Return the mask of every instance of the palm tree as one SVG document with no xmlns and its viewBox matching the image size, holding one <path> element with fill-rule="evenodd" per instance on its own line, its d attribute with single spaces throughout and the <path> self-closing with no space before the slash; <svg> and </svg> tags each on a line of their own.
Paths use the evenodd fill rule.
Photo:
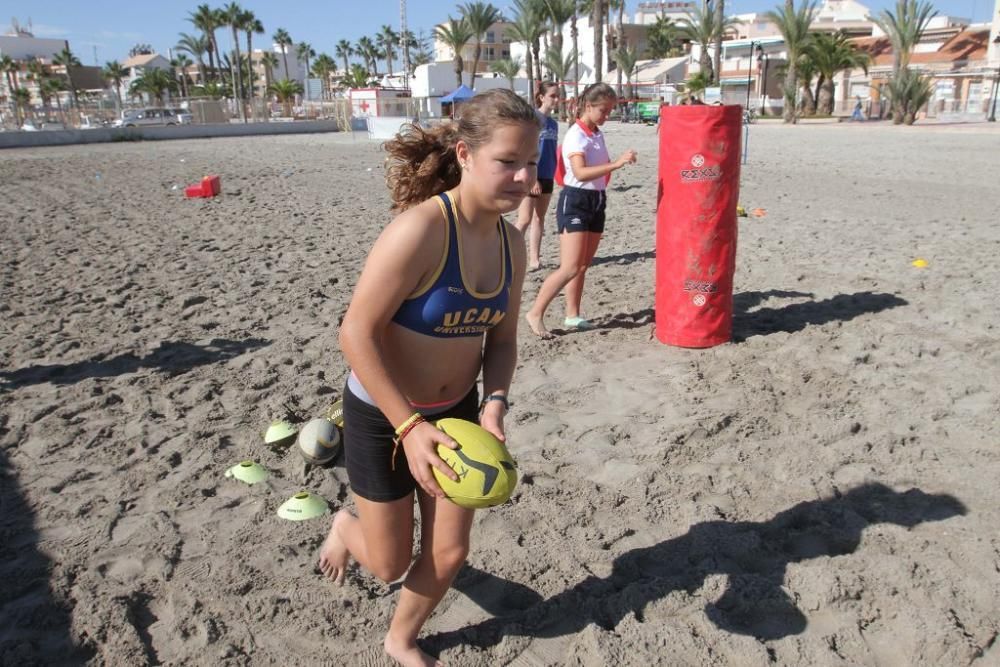
<svg viewBox="0 0 1000 667">
<path fill-rule="evenodd" d="M 628 42 L 624 28 L 624 16 L 625 4 L 624 0 L 610 0 L 613 7 L 617 12 L 617 18 L 615 32 L 615 37 L 616 49 L 613 55 L 613 59 L 617 65 L 617 87 L 619 98 L 622 93 L 622 72 L 618 57 L 618 52 L 628 48 Z M 634 98 L 634 95 L 629 96 Z"/>
<path fill-rule="evenodd" d="M 173 76 L 165 70 L 157 68 L 146 70 L 141 76 L 132 81 L 130 88 L 130 94 L 135 95 L 141 93 L 146 93 L 155 99 L 157 105 L 162 106 L 164 92 L 177 92 L 177 82 Z"/>
<path fill-rule="evenodd" d="M 199 71 L 199 76 L 203 82 L 207 80 L 203 55 L 208 51 L 210 54 L 208 38 L 203 35 L 199 36 L 180 33 L 180 38 L 174 48 L 176 51 L 189 54 L 194 58 L 198 65 Z"/>
<path fill-rule="evenodd" d="M 567 120 L 567 111 L 565 101 L 565 87 L 564 82 L 572 69 L 573 65 L 577 58 L 576 52 L 572 51 L 563 59 L 557 50 L 551 49 L 546 52 L 545 64 L 547 68 L 558 83 L 558 88 L 560 100 L 560 115 L 563 120 Z"/>
<path fill-rule="evenodd" d="M 635 94 L 632 84 L 632 78 L 636 69 L 636 64 L 638 59 L 636 49 L 634 48 L 619 48 L 615 54 L 615 60 L 619 70 L 626 78 L 629 89 L 629 99 L 635 99 Z"/>
<path fill-rule="evenodd" d="M 253 61 L 253 34 L 261 35 L 265 34 L 265 29 L 261 21 L 257 18 L 253 12 L 248 10 L 242 16 L 241 28 L 246 34 L 246 51 L 250 66 L 250 77 L 249 93 L 251 98 L 256 98 L 256 76 L 254 72 Z"/>
<path fill-rule="evenodd" d="M 565 25 L 576 16 L 577 6 L 577 0 L 545 0 L 546 15 L 549 21 L 551 33 L 550 48 L 546 55 L 545 62 L 548 67 L 549 62 L 563 62 L 563 32 Z M 560 83 L 560 95 L 561 105 L 565 95 L 563 84 L 569 77 L 570 69 L 564 70 L 561 75 L 556 76 L 554 71 L 549 67 L 550 74 L 556 77 L 556 81 Z M 548 52 L 556 53 L 551 59 Z"/>
<path fill-rule="evenodd" d="M 714 81 L 715 85 L 720 85 L 721 75 L 721 59 L 723 35 L 723 30 L 716 31 L 713 58 L 713 63 Z M 725 18 L 724 5 L 726 0 L 714 0 L 714 21 L 716 25 L 722 25 Z M 747 66 L 749 71 L 750 65 Z"/>
<path fill-rule="evenodd" d="M 602 82 L 603 74 L 602 62 L 604 57 L 603 48 L 604 16 L 607 0 L 593 0 L 591 19 L 591 23 L 594 31 L 594 70 L 596 82 Z"/>
<path fill-rule="evenodd" d="M 217 82 L 207 82 L 199 86 L 195 86 L 192 90 L 193 95 L 201 97 L 207 97 L 213 100 L 218 100 L 224 98 L 226 93 L 225 87 Z"/>
<path fill-rule="evenodd" d="M 889 38 L 894 53 L 893 80 L 908 70 L 911 53 L 922 37 L 930 21 L 937 13 L 928 0 L 897 0 L 895 11 L 883 10 L 872 19 Z M 908 75 L 896 87 L 896 95 L 893 99 L 893 122 L 899 124 L 906 113 L 907 101 L 898 95 L 905 91 L 920 93 L 921 89 L 917 79 Z"/>
<path fill-rule="evenodd" d="M 357 42 L 355 50 L 358 55 L 362 57 L 365 63 L 366 69 L 372 77 L 377 74 L 377 58 L 379 51 L 373 40 L 367 36 L 362 36 Z"/>
<path fill-rule="evenodd" d="M 336 57 L 341 58 L 343 62 L 343 71 L 346 76 L 350 68 L 349 65 L 349 57 L 355 53 L 351 43 L 346 39 L 341 39 L 336 43 L 335 51 Z"/>
<path fill-rule="evenodd" d="M 472 31 L 464 19 L 457 20 L 449 16 L 447 24 L 442 24 L 435 27 L 434 34 L 446 46 L 452 50 L 454 54 L 453 60 L 458 88 L 463 85 L 462 76 L 464 65 L 462 53 L 469 40 L 473 37 Z"/>
<path fill-rule="evenodd" d="M 116 111 L 120 111 L 122 105 L 121 88 L 123 81 L 128 75 L 128 70 L 120 63 L 116 61 L 107 61 L 101 74 L 107 81 L 113 84 L 117 102 L 116 107 Z"/>
<path fill-rule="evenodd" d="M 336 70 L 336 63 L 327 53 L 321 53 L 316 58 L 312 67 L 313 74 L 321 79 L 321 97 L 323 100 L 328 99 L 330 74 Z"/>
<path fill-rule="evenodd" d="M 469 2 L 459 6 L 459 10 L 475 41 L 474 58 L 471 75 L 470 88 L 474 88 L 477 72 L 482 50 L 481 46 L 487 32 L 491 26 L 502 18 L 501 11 L 491 4 L 478 1 L 476 2 Z"/>
<path fill-rule="evenodd" d="M 52 57 L 52 64 L 63 66 L 66 71 L 66 75 L 72 106 L 77 108 L 78 104 L 72 69 L 75 67 L 80 67 L 81 63 L 78 57 L 74 55 L 67 45 L 63 49 Z"/>
<path fill-rule="evenodd" d="M 20 108 L 17 95 L 19 89 L 17 83 L 17 74 L 19 70 L 19 63 L 8 54 L 4 54 L 0 59 L 0 69 L 4 72 L 7 82 L 7 87 L 10 94 L 11 103 L 14 110 L 16 124 L 19 128 L 22 123 L 21 121 Z"/>
<path fill-rule="evenodd" d="M 296 53 L 299 60 L 305 62 L 305 79 L 306 77 L 305 95 L 306 99 L 309 99 L 308 81 L 310 74 L 310 60 L 317 55 L 311 45 L 303 41 L 296 46 Z"/>
<path fill-rule="evenodd" d="M 508 28 L 512 37 L 519 42 L 524 42 L 527 56 L 527 66 L 528 80 L 532 99 L 534 99 L 535 91 L 534 82 L 542 80 L 542 60 L 540 55 L 542 36 L 548 28 L 545 24 L 545 9 L 544 0 L 514 0 L 514 6 L 517 10 L 514 21 Z"/>
<path fill-rule="evenodd" d="M 908 68 L 911 52 L 922 37 L 930 20 L 939 13 L 934 10 L 929 0 L 897 0 L 895 12 L 888 10 L 882 10 L 877 17 L 872 17 L 872 21 L 888 36 L 893 49 L 894 57 L 894 75 L 903 69 Z"/>
<path fill-rule="evenodd" d="M 278 59 L 275 53 L 269 51 L 262 54 L 260 61 L 264 69 L 265 81 L 264 92 L 265 96 L 270 88 L 273 77 L 274 70 L 278 65 Z"/>
<path fill-rule="evenodd" d="M 284 67 L 284 74 L 286 79 L 290 77 L 287 60 L 287 48 L 293 45 L 293 41 L 287 31 L 281 28 L 279 28 L 272 36 L 273 41 L 281 48 Z"/>
<path fill-rule="evenodd" d="M 513 39 L 526 45 L 526 71 L 529 84 L 529 98 L 534 100 L 534 86 L 535 78 L 533 72 L 533 65 L 538 61 L 538 42 L 545 29 L 543 21 L 535 5 L 529 0 L 515 0 L 516 14 L 513 21 L 508 28 L 508 33 Z"/>
<path fill-rule="evenodd" d="M 13 90 L 12 97 L 15 109 L 15 117 L 17 122 L 19 128 L 24 120 L 32 116 L 31 106 L 31 92 L 26 88 L 19 87 Z"/>
<path fill-rule="evenodd" d="M 203 35 L 207 41 L 207 49 L 209 60 L 209 68 L 212 72 L 214 77 L 218 78 L 218 71 L 215 64 L 215 57 L 219 55 L 218 44 L 215 33 L 215 31 L 221 24 L 217 10 L 213 10 L 206 3 L 198 6 L 194 12 L 189 13 L 188 21 L 192 23 L 195 27 L 202 31 Z M 208 80 L 203 77 L 203 80 Z"/>
<path fill-rule="evenodd" d="M 355 63 L 351 67 L 349 73 L 343 77 L 342 82 L 345 87 L 350 88 L 362 88 L 368 86 L 369 72 L 365 67 L 359 64 Z"/>
<path fill-rule="evenodd" d="M 700 44 L 699 67 L 707 73 L 709 83 L 716 81 L 716 76 L 713 70 L 712 60 L 709 54 L 715 43 L 718 34 L 722 34 L 736 25 L 738 21 L 733 17 L 725 17 L 721 23 L 717 23 L 715 13 L 710 6 L 703 4 L 695 10 L 688 12 L 686 17 L 680 20 L 678 24 L 678 33 L 682 38 Z"/>
<path fill-rule="evenodd" d="M 179 76 L 182 96 L 187 97 L 188 95 L 188 81 L 187 70 L 194 62 L 184 54 L 182 53 L 176 56 L 171 62 L 171 66 L 175 68 Z"/>
<path fill-rule="evenodd" d="M 492 66 L 492 71 L 508 79 L 510 90 L 514 91 L 514 81 L 522 66 L 521 57 L 515 58 L 508 58 L 495 61 Z"/>
<path fill-rule="evenodd" d="M 393 76 L 393 70 L 394 46 L 399 39 L 399 35 L 388 25 L 383 25 L 375 37 L 375 42 L 381 49 L 382 56 L 385 58 L 387 66 L 387 76 Z"/>
<path fill-rule="evenodd" d="M 805 57 L 813 63 L 819 76 L 816 96 L 818 113 L 832 116 L 834 105 L 834 80 L 838 72 L 861 67 L 866 74 L 871 60 L 869 55 L 861 51 L 842 33 L 831 34 L 827 33 L 815 33 L 804 51 Z"/>
<path fill-rule="evenodd" d="M 787 65 L 783 89 L 784 97 L 783 115 L 785 123 L 796 123 L 796 97 L 797 81 L 796 66 L 809 40 L 809 28 L 816 14 L 817 8 L 817 0 L 804 0 L 796 12 L 793 8 L 793 0 L 786 0 L 786 4 L 766 13 L 765 17 L 777 26 L 784 39 L 787 56 Z"/>
<path fill-rule="evenodd" d="M 54 96 L 55 98 L 60 117 L 63 122 L 65 121 L 59 93 L 66 90 L 66 84 L 60 79 L 53 77 L 46 77 L 40 82 L 39 91 L 44 106 L 49 106 L 49 99 Z"/>
<path fill-rule="evenodd" d="M 234 59 L 230 60 L 230 69 L 232 77 L 233 98 L 237 103 L 240 118 L 247 123 L 245 106 L 243 102 L 242 60 L 240 50 L 238 32 L 242 29 L 244 14 L 243 8 L 237 2 L 232 2 L 221 10 L 225 25 L 229 27 L 232 35 Z"/>
<path fill-rule="evenodd" d="M 704 91 L 711 83 L 709 71 L 701 70 L 685 81 L 685 89 L 690 98 L 699 98 Z"/>
<path fill-rule="evenodd" d="M 664 16 L 656 17 L 655 23 L 647 29 L 647 40 L 649 47 L 649 55 L 654 58 L 663 58 L 671 56 L 675 51 L 678 34 L 677 27 L 670 19 Z"/>
<path fill-rule="evenodd" d="M 915 121 L 917 112 L 930 100 L 934 90 L 933 80 L 931 76 L 925 76 L 904 66 L 890 81 L 888 85 L 888 94 L 892 102 L 894 111 L 893 124 L 904 123 L 911 126 Z"/>
<path fill-rule="evenodd" d="M 297 81 L 288 79 L 284 79 L 273 83 L 268 90 L 284 105 L 285 116 L 292 117 L 292 112 L 291 106 L 295 96 L 303 92 L 303 86 Z"/>
</svg>

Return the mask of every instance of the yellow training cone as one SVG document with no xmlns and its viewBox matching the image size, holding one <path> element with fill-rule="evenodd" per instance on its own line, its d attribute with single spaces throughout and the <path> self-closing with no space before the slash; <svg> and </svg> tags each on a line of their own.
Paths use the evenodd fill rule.
<svg viewBox="0 0 1000 667">
<path fill-rule="evenodd" d="M 920 268 L 925 268 L 930 264 L 926 260 L 918 258 L 914 260 L 911 264 L 915 267 Z"/>
</svg>

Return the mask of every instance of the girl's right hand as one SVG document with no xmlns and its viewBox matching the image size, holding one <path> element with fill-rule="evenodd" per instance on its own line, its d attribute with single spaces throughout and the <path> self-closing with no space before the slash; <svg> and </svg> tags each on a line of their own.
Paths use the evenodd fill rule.
<svg viewBox="0 0 1000 667">
<path fill-rule="evenodd" d="M 457 474 L 437 455 L 437 444 L 441 444 L 451 449 L 457 449 L 458 445 L 453 439 L 429 422 L 423 422 L 414 427 L 407 435 L 402 444 L 410 471 L 416 482 L 430 496 L 440 498 L 446 497 L 437 482 L 431 469 L 432 465 L 455 482 L 458 478 Z"/>
<path fill-rule="evenodd" d="M 633 149 L 628 149 L 618 158 L 617 163 L 620 168 L 628 164 L 634 164 L 637 160 L 637 152 Z"/>
</svg>

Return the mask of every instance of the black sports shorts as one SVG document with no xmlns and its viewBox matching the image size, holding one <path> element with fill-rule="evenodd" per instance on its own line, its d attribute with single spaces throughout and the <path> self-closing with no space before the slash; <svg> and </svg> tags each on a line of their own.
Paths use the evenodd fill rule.
<svg viewBox="0 0 1000 667">
<path fill-rule="evenodd" d="M 605 224 L 606 193 L 601 190 L 592 190 L 566 186 L 561 190 L 556 211 L 558 231 L 570 233 L 577 232 L 603 233 Z"/>
<path fill-rule="evenodd" d="M 403 446 L 397 448 L 393 466 L 394 428 L 378 408 L 361 400 L 345 385 L 343 402 L 344 416 L 344 456 L 349 481 L 354 494 L 371 501 L 387 502 L 403 498 L 415 490 L 416 482 L 410 471 Z M 431 422 L 448 417 L 464 419 L 478 424 L 478 386 L 473 386 L 469 393 L 455 405 L 442 412 L 424 416 Z"/>
</svg>

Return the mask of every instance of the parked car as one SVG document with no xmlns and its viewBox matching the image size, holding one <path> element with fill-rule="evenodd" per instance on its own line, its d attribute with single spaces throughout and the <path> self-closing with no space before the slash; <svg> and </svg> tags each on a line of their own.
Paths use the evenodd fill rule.
<svg viewBox="0 0 1000 667">
<path fill-rule="evenodd" d="M 191 113 L 186 110 L 180 109 L 156 107 L 137 109 L 130 109 L 122 111 L 122 117 L 113 123 L 114 127 L 173 126 L 190 124 L 193 119 Z"/>
<path fill-rule="evenodd" d="M 24 131 L 42 131 L 63 130 L 67 129 L 62 122 L 52 121 L 45 121 L 41 122 L 33 120 L 28 120 L 20 127 Z"/>
</svg>

